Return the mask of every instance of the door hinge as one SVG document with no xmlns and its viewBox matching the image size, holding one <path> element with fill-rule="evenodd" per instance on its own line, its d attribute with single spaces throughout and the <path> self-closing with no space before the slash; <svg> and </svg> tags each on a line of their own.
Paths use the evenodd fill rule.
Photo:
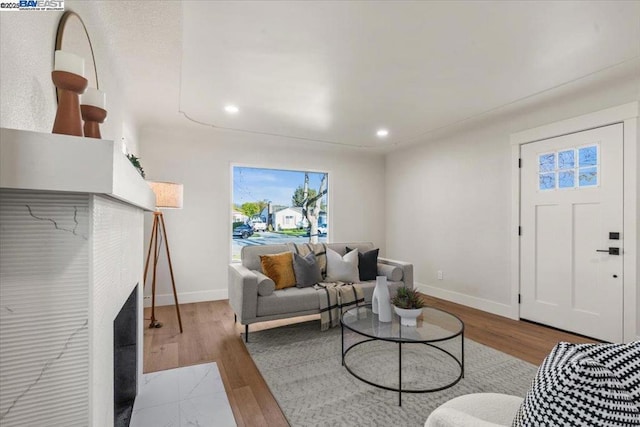
<svg viewBox="0 0 640 427">
<path fill-rule="evenodd" d="M 518 294 L 518 304 L 521 304 L 521 294 Z"/>
<path fill-rule="evenodd" d="M 518 160 L 518 168 L 522 168 L 522 160 L 520 157 Z"/>
<path fill-rule="evenodd" d="M 520 226 L 518 226 L 518 235 L 521 236 L 522 234 L 522 227 Z"/>
</svg>

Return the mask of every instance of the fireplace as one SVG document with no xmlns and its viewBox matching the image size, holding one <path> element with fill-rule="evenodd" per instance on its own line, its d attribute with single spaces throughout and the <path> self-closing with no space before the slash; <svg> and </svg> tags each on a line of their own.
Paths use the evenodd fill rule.
<svg viewBox="0 0 640 427">
<path fill-rule="evenodd" d="M 130 421 L 135 398 L 137 393 L 137 334 L 138 286 L 137 284 L 113 321 L 114 349 L 114 427 L 128 427 Z"/>
<path fill-rule="evenodd" d="M 3 231 L 0 235 L 0 269 L 4 276 L 0 283 L 0 371 L 3 375 L 0 385 L 0 424 L 4 427 L 41 426 L 69 426 L 114 427 L 114 406 L 131 400 L 142 374 L 142 286 L 131 292 L 143 280 L 144 212 L 155 210 L 155 197 L 148 185 L 120 152 L 118 143 L 105 140 L 86 141 L 82 138 L 1 128 L 0 132 L 2 144 L 1 169 L 19 168 L 20 173 L 0 176 L 0 216 Z M 135 311 L 125 310 L 118 316 L 122 308 L 138 305 Z M 74 162 L 68 163 L 69 153 L 73 153 Z M 133 347 L 135 334 L 139 345 Z M 130 356 L 137 353 L 137 362 Z"/>
</svg>

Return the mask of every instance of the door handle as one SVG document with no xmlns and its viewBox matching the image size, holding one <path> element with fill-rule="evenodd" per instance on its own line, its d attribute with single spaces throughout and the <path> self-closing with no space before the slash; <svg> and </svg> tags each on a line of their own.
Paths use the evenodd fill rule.
<svg viewBox="0 0 640 427">
<path fill-rule="evenodd" d="M 604 252 L 609 254 L 610 255 L 620 255 L 620 251 L 618 247 L 610 247 L 606 250 L 596 250 L 596 252 Z"/>
</svg>

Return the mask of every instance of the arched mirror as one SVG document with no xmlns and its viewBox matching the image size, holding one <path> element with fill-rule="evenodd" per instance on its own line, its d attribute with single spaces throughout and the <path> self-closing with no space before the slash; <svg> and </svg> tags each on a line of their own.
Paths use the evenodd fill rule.
<svg viewBox="0 0 640 427">
<path fill-rule="evenodd" d="M 85 77 L 88 81 L 88 87 L 99 89 L 98 76 L 92 44 L 86 28 L 80 16 L 74 12 L 70 11 L 66 11 L 62 16 L 59 23 L 56 36 L 55 50 L 60 50 L 81 56 L 85 61 Z M 57 96 L 59 100 L 59 94 Z"/>
</svg>

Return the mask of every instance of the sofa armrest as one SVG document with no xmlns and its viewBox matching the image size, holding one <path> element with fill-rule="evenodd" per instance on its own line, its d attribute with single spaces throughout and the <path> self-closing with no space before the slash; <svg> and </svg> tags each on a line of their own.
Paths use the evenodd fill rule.
<svg viewBox="0 0 640 427">
<path fill-rule="evenodd" d="M 250 324 L 257 316 L 258 279 L 255 273 L 238 263 L 229 264 L 228 287 L 228 292 L 229 302 L 239 321 L 243 324 Z"/>
<path fill-rule="evenodd" d="M 413 280 L 413 264 L 401 261 L 393 260 L 387 258 L 383 258 L 379 257 L 378 259 L 378 263 L 383 264 L 400 267 L 403 272 L 402 282 L 403 280 L 405 287 L 410 288 L 408 289 L 413 289 L 414 285 Z"/>
</svg>

